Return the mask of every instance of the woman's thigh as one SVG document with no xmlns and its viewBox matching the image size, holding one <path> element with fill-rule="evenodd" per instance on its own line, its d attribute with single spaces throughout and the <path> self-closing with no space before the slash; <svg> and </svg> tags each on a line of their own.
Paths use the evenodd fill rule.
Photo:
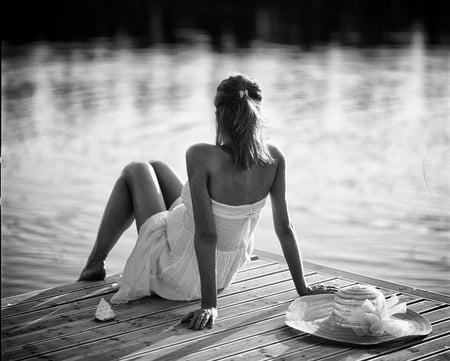
<svg viewBox="0 0 450 361">
<path fill-rule="evenodd" d="M 154 170 L 158 179 L 159 184 L 162 192 L 166 207 L 169 208 L 175 200 L 181 196 L 181 192 L 183 187 L 183 184 L 180 178 L 176 173 L 167 163 L 160 161 L 149 161 Z"/>
<path fill-rule="evenodd" d="M 149 163 L 141 162 L 133 162 L 126 166 L 123 171 L 123 175 L 126 179 L 126 183 L 130 191 L 132 197 L 134 214 L 138 231 L 138 233 L 143 223 L 151 216 L 167 209 L 164 200 L 159 182 L 154 169 Z"/>
</svg>

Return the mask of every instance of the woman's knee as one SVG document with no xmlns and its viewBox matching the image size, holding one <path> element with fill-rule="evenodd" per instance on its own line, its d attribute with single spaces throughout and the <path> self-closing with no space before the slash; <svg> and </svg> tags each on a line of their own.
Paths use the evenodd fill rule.
<svg viewBox="0 0 450 361">
<path fill-rule="evenodd" d="M 157 160 L 152 160 L 148 162 L 153 168 L 159 180 L 163 182 L 167 182 L 172 183 L 174 180 L 175 177 L 177 182 L 179 181 L 179 177 L 178 176 L 172 167 L 167 163 L 163 161 Z"/>
<path fill-rule="evenodd" d="M 170 168 L 167 163 L 164 162 L 159 160 L 150 160 L 148 163 L 156 170 L 154 171 Z"/>
<path fill-rule="evenodd" d="M 122 176 L 126 179 L 132 179 L 136 177 L 138 177 L 144 174 L 154 173 L 154 171 L 152 165 L 146 162 L 133 161 L 128 164 L 123 168 L 122 172 Z"/>
<path fill-rule="evenodd" d="M 153 168 L 155 172 L 157 179 L 162 191 L 167 209 L 181 194 L 183 185 L 181 180 L 174 170 L 166 163 L 162 161 L 149 161 L 149 163 Z"/>
</svg>

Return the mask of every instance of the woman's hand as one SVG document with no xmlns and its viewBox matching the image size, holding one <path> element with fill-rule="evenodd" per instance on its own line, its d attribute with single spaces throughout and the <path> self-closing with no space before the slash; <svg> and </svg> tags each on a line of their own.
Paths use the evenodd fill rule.
<svg viewBox="0 0 450 361">
<path fill-rule="evenodd" d="M 326 286 L 322 284 L 318 284 L 320 285 L 308 286 L 306 288 L 306 292 L 300 296 L 312 295 L 325 294 L 333 294 L 337 292 L 338 288 L 334 286 Z"/>
<path fill-rule="evenodd" d="M 189 322 L 188 328 L 191 328 L 197 330 L 202 330 L 205 326 L 211 329 L 213 325 L 218 316 L 217 308 L 211 307 L 209 308 L 201 308 L 191 312 L 186 315 L 181 321 L 181 323 L 185 323 Z"/>
</svg>

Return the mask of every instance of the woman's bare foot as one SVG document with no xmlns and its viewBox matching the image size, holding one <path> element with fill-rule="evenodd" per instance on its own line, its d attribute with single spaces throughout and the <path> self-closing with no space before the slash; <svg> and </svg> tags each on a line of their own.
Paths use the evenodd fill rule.
<svg viewBox="0 0 450 361">
<path fill-rule="evenodd" d="M 101 263 L 93 265 L 86 265 L 84 269 L 82 271 L 77 282 L 80 281 L 93 281 L 104 280 L 106 275 L 106 273 L 103 262 L 101 262 Z"/>
</svg>

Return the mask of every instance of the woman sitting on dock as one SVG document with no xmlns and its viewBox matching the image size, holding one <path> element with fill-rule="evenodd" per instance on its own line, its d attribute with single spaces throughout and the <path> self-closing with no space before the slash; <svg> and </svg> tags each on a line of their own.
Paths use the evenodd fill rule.
<svg viewBox="0 0 450 361">
<path fill-rule="evenodd" d="M 289 217 L 286 196 L 286 169 L 284 156 L 277 147 L 265 143 L 263 136 L 263 126 L 259 111 L 262 98 L 260 86 L 253 80 L 243 75 L 235 75 L 224 80 L 219 84 L 215 98 L 217 130 L 215 145 L 195 144 L 186 151 L 188 181 L 184 185 L 168 164 L 158 161 L 132 163 L 125 167 L 114 187 L 103 216 L 94 247 L 80 276 L 79 281 L 101 280 L 105 277 L 104 260 L 121 235 L 135 220 L 138 232 L 137 242 L 126 264 L 118 291 L 111 299 L 111 303 L 123 303 L 155 293 L 164 298 L 174 300 L 190 300 L 201 299 L 201 308 L 188 314 L 182 321 L 189 322 L 189 328 L 199 329 L 212 326 L 217 316 L 217 290 L 222 290 L 230 284 L 237 272 L 250 258 L 253 248 L 253 234 L 266 198 L 270 193 L 275 229 L 299 296 L 323 293 L 333 293 L 337 291 L 335 287 L 309 286 L 305 283 L 301 257 L 294 230 Z"/>
</svg>

